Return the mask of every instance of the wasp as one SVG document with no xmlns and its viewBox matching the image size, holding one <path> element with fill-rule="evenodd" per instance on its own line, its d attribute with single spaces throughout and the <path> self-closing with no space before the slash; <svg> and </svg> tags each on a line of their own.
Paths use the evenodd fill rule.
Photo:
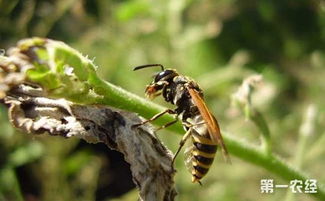
<svg viewBox="0 0 325 201">
<path fill-rule="evenodd" d="M 181 75 L 174 69 L 165 69 L 163 65 L 159 64 L 149 64 L 135 67 L 134 70 L 138 70 L 151 67 L 160 67 L 162 71 L 155 75 L 153 81 L 146 87 L 145 92 L 146 96 L 152 99 L 160 95 L 162 95 L 166 102 L 168 102 L 176 106 L 176 110 L 168 109 L 155 115 L 151 118 L 134 126 L 139 126 L 155 120 L 163 115 L 167 113 L 175 115 L 175 120 L 166 124 L 159 128 L 164 128 L 177 122 L 180 117 L 184 128 L 186 132 L 181 140 L 179 148 L 173 158 L 172 164 L 174 163 L 175 159 L 187 140 L 191 137 L 191 142 L 189 147 L 185 152 L 185 165 L 192 175 L 192 181 L 193 183 L 197 182 L 201 184 L 200 180 L 206 175 L 212 164 L 218 147 L 220 147 L 227 162 L 230 162 L 229 155 L 221 134 L 219 125 L 215 117 L 211 113 L 205 103 L 203 96 L 203 92 L 196 82 L 188 77 Z"/>
</svg>

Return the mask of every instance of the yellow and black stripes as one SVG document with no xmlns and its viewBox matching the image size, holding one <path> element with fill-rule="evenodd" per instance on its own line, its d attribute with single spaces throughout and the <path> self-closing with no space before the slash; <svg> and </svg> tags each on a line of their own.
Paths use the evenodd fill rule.
<svg viewBox="0 0 325 201">
<path fill-rule="evenodd" d="M 191 171 L 192 177 L 192 182 L 198 182 L 205 176 L 213 162 L 217 149 L 217 145 L 210 139 L 206 137 L 200 136 L 196 134 L 192 134 L 192 138 L 193 144 L 192 150 L 191 156 L 192 154 L 192 161 L 191 159 L 192 165 Z"/>
</svg>

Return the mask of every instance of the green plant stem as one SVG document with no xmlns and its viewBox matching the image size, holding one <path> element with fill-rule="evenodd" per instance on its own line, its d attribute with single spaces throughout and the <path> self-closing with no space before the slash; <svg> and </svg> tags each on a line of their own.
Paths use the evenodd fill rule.
<svg viewBox="0 0 325 201">
<path fill-rule="evenodd" d="M 234 138 L 227 134 L 223 137 L 231 154 L 243 160 L 261 167 L 287 181 L 294 179 L 306 180 L 308 177 L 302 172 L 292 167 L 278 157 L 271 153 L 269 154 L 262 149 L 249 144 L 238 139 Z M 146 118 L 152 117 L 156 113 L 164 110 L 165 108 L 137 96 L 120 88 L 102 80 L 96 77 L 91 80 L 91 85 L 96 86 L 94 89 L 97 93 L 103 96 L 101 103 L 109 105 L 137 113 Z M 161 125 L 174 119 L 171 115 L 165 115 L 153 123 L 157 125 Z M 179 134 L 184 134 L 184 131 L 180 122 L 179 122 L 173 126 L 166 128 Z M 319 185 L 318 193 L 314 194 L 310 194 L 321 200 L 325 200 L 325 190 Z"/>
<path fill-rule="evenodd" d="M 112 84 L 102 80 L 94 76 L 88 82 L 93 86 L 96 93 L 102 96 L 102 99 L 96 101 L 102 104 L 109 105 L 118 108 L 130 111 L 137 113 L 147 119 L 160 112 L 167 109 L 154 103 L 129 92 L 123 89 Z M 170 115 L 165 115 L 155 121 L 154 123 L 160 126 L 172 121 L 176 118 Z M 177 124 L 169 127 L 169 129 L 173 131 L 178 133 L 183 132 L 181 124 Z"/>
<path fill-rule="evenodd" d="M 251 107 L 250 112 L 249 118 L 257 127 L 260 130 L 262 139 L 262 147 L 264 151 L 266 154 L 270 154 L 272 150 L 271 142 L 270 131 L 267 122 L 266 122 L 264 117 L 261 112 Z"/>
<path fill-rule="evenodd" d="M 273 154 L 266 154 L 263 149 L 256 147 L 245 142 L 239 140 L 228 135 L 224 135 L 225 142 L 231 154 L 247 162 L 249 162 L 263 168 L 276 175 L 288 182 L 291 180 L 296 179 L 304 181 L 309 178 L 301 171 L 291 166 L 277 156 Z M 314 196 L 320 200 L 325 200 L 325 192 L 322 186 L 318 183 L 318 193 L 314 194 L 309 194 Z"/>
<path fill-rule="evenodd" d="M 308 146 L 307 146 L 310 139 L 310 136 L 314 133 L 315 127 L 315 123 L 316 113 L 317 109 L 316 109 L 315 105 L 311 104 L 307 107 L 307 110 L 303 116 L 303 120 L 300 127 L 299 131 L 298 142 L 297 144 L 295 157 L 293 162 L 296 168 L 301 169 L 303 168 L 303 164 L 305 156 L 305 154 L 308 150 Z M 295 194 L 292 194 L 290 190 L 288 190 L 285 201 L 291 201 L 295 200 Z"/>
</svg>

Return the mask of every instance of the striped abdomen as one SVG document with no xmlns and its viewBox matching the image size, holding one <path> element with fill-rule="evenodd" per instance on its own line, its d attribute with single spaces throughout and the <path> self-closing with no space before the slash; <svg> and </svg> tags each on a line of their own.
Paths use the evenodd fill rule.
<svg viewBox="0 0 325 201">
<path fill-rule="evenodd" d="M 192 182 L 199 182 L 207 173 L 209 169 L 213 162 L 217 149 L 217 145 L 209 138 L 205 136 L 200 135 L 196 130 L 193 130 L 192 135 L 191 133 L 192 145 L 185 152 L 185 162 L 188 169 L 191 172 L 192 176 Z M 205 127 L 205 124 L 201 125 Z"/>
</svg>

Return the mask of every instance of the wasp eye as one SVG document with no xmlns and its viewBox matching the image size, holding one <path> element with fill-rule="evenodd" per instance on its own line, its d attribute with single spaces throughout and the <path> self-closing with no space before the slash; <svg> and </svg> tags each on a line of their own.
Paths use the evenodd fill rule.
<svg viewBox="0 0 325 201">
<path fill-rule="evenodd" d="M 161 80 L 166 80 L 175 72 L 172 70 L 166 70 L 164 71 L 163 71 L 159 73 L 155 76 L 155 80 L 153 81 L 157 82 Z"/>
</svg>

